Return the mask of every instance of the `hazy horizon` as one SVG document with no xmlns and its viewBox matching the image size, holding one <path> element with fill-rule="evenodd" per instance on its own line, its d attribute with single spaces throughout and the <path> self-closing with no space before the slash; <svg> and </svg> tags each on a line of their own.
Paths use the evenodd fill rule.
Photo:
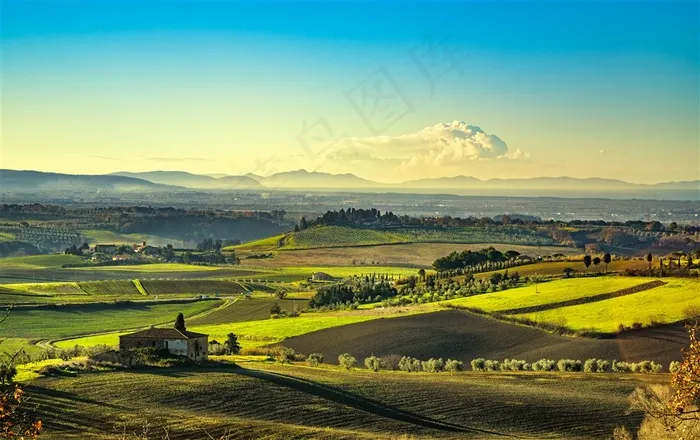
<svg viewBox="0 0 700 440">
<path fill-rule="evenodd" d="M 4 1 L 2 22 L 3 140 L 0 168 L 79 174 L 173 170 L 196 174 L 265 175 L 301 169 L 337 174 L 351 173 L 368 180 L 387 183 L 464 175 L 481 179 L 549 177 L 606 178 L 646 184 L 700 179 L 698 3 L 508 3 L 405 4 L 399 9 L 391 4 L 315 4 L 76 2 L 48 2 L 38 8 L 25 2 Z M 446 14 L 465 20 L 445 20 Z"/>
</svg>

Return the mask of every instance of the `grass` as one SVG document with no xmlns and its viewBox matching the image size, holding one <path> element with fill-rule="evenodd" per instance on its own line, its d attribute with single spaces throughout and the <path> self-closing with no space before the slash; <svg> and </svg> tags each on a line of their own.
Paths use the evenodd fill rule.
<svg viewBox="0 0 700 440">
<path fill-rule="evenodd" d="M 617 331 L 620 324 L 630 326 L 634 323 L 640 323 L 646 326 L 654 324 L 677 322 L 687 318 L 689 310 L 700 311 L 700 281 L 696 279 L 681 279 L 666 278 L 669 284 L 626 296 L 611 299 L 535 313 L 515 315 L 539 322 L 559 322 L 571 330 L 589 330 L 606 333 L 613 333 Z"/>
<path fill-rule="evenodd" d="M 268 439 L 487 439 L 505 436 L 578 440 L 607 438 L 616 425 L 625 425 L 634 430 L 642 420 L 640 413 L 627 414 L 629 392 L 643 384 L 644 378 L 606 375 L 515 373 L 409 374 L 397 372 L 370 373 L 364 370 L 345 371 L 327 367 L 313 368 L 275 364 L 240 358 L 238 367 L 231 366 L 114 372 L 35 380 L 26 388 L 45 426 L 42 439 L 95 439 L 126 432 L 139 432 L 147 421 L 153 433 L 167 429 L 172 439 L 217 438 L 227 430 L 242 440 L 263 438 Z"/>
<path fill-rule="evenodd" d="M 12 241 L 15 240 L 15 235 L 11 233 L 7 232 L 0 232 L 0 242 L 8 241 Z"/>
<path fill-rule="evenodd" d="M 196 315 L 221 305 L 222 301 L 199 301 L 186 303 L 143 303 L 89 304 L 16 308 L 3 324 L 2 337 L 30 339 L 34 340 L 63 338 L 94 333 L 120 330 L 174 322 L 177 313 L 182 312 L 186 317 Z"/>
<path fill-rule="evenodd" d="M 443 302 L 443 304 L 448 304 L 476 308 L 489 312 L 496 312 L 513 309 L 536 306 L 576 299 L 612 292 L 648 282 L 647 278 L 609 276 L 609 277 L 576 278 L 556 280 L 498 292 L 477 295 Z"/>
</svg>

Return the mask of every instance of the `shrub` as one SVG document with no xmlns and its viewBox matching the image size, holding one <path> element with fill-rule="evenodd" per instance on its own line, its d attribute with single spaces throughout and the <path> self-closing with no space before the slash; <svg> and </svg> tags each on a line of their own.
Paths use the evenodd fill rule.
<svg viewBox="0 0 700 440">
<path fill-rule="evenodd" d="M 636 369 L 636 365 L 631 363 L 625 362 L 619 362 L 615 360 L 613 360 L 612 365 L 612 370 L 613 372 L 622 373 L 628 373 L 632 372 Z"/>
<path fill-rule="evenodd" d="M 444 370 L 450 372 L 454 373 L 463 370 L 463 362 L 456 360 L 449 359 L 445 362 L 444 369 Z"/>
<path fill-rule="evenodd" d="M 295 360 L 295 356 L 296 354 L 294 349 L 284 347 L 280 352 L 277 358 L 279 362 L 284 363 L 290 363 Z"/>
<path fill-rule="evenodd" d="M 526 366 L 530 367 L 530 364 L 527 364 L 524 360 L 506 359 L 500 365 L 500 370 L 505 371 L 523 371 L 527 369 Z"/>
<path fill-rule="evenodd" d="M 10 364 L 2 363 L 0 366 L 0 384 L 4 384 L 13 382 L 14 378 L 17 374 L 17 370 L 15 366 Z"/>
<path fill-rule="evenodd" d="M 364 364 L 366 368 L 375 372 L 379 371 L 381 369 L 386 369 L 386 366 L 382 358 L 377 357 L 373 355 L 364 359 Z"/>
<path fill-rule="evenodd" d="M 346 369 L 349 370 L 355 366 L 356 366 L 357 362 L 355 358 L 347 353 L 346 353 L 339 355 L 338 360 L 339 364 Z"/>
<path fill-rule="evenodd" d="M 669 370 L 671 373 L 675 373 L 679 371 L 681 363 L 678 361 L 672 361 L 669 365 Z"/>
<path fill-rule="evenodd" d="M 601 359 L 592 358 L 587 360 L 584 364 L 584 371 L 587 372 L 598 373 L 602 373 L 606 371 L 609 366 L 609 362 Z"/>
<path fill-rule="evenodd" d="M 409 372 L 418 372 L 422 371 L 422 366 L 421 361 L 415 358 L 405 356 L 400 359 L 399 364 L 399 370 Z"/>
<path fill-rule="evenodd" d="M 306 361 L 307 365 L 314 367 L 318 366 L 319 364 L 323 363 L 323 355 L 320 353 L 312 353 L 307 357 Z"/>
<path fill-rule="evenodd" d="M 500 362 L 496 360 L 486 360 L 484 364 L 485 371 L 498 371 L 500 368 Z"/>
<path fill-rule="evenodd" d="M 391 355 L 386 355 L 382 357 L 386 369 L 391 370 L 398 370 L 399 368 L 399 363 L 402 357 L 396 354 L 389 354 Z"/>
<path fill-rule="evenodd" d="M 421 362 L 422 370 L 426 372 L 430 372 L 434 373 L 442 371 L 444 367 L 444 362 L 442 358 L 436 359 L 432 358 L 427 361 Z"/>
<path fill-rule="evenodd" d="M 583 370 L 583 365 L 580 360 L 562 359 L 557 362 L 557 366 L 559 371 L 566 372 L 578 372 Z"/>
<path fill-rule="evenodd" d="M 553 360 L 545 359 L 541 359 L 536 362 L 532 364 L 532 370 L 535 371 L 552 371 L 557 367 L 557 363 Z"/>
<path fill-rule="evenodd" d="M 475 371 L 486 371 L 485 366 L 485 359 L 481 358 L 477 358 L 479 359 L 474 359 L 470 362 L 472 370 Z"/>
</svg>

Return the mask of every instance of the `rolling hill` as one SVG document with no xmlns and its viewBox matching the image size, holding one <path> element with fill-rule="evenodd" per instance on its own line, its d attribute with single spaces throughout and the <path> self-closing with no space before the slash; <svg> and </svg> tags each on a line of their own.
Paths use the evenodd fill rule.
<svg viewBox="0 0 700 440">
<path fill-rule="evenodd" d="M 134 173 L 122 171 L 110 174 L 110 175 L 130 177 L 146 180 L 155 183 L 170 185 L 183 186 L 191 188 L 208 189 L 259 189 L 263 186 L 254 179 L 246 176 L 233 176 L 213 177 L 205 175 L 199 175 L 181 171 L 155 171 Z"/>
<path fill-rule="evenodd" d="M 113 175 L 80 175 L 53 173 L 34 171 L 22 171 L 4 169 L 0 171 L 0 191 L 38 191 L 43 190 L 62 191 L 88 191 L 92 192 L 101 191 L 161 191 L 183 189 L 177 187 L 160 184 L 146 180 L 132 177 Z"/>
</svg>

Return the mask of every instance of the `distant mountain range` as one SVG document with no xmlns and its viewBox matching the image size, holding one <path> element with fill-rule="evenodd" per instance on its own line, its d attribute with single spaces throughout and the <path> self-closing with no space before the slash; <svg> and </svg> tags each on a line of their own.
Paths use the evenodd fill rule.
<svg viewBox="0 0 700 440">
<path fill-rule="evenodd" d="M 120 176 L 140 179 L 160 184 L 178 186 L 201 189 L 262 189 L 263 187 L 257 180 L 246 176 L 220 176 L 199 175 L 181 171 L 152 171 L 148 172 L 117 172 L 108 175 L 113 176 Z"/>
<path fill-rule="evenodd" d="M 462 176 L 409 180 L 401 183 L 387 184 L 361 178 L 353 174 L 334 174 L 301 170 L 276 173 L 266 177 L 250 173 L 242 176 L 211 175 L 200 175 L 179 171 L 121 172 L 104 175 L 77 175 L 28 171 L 0 170 L 0 190 L 78 189 L 113 191 L 131 191 L 142 190 L 153 191 L 186 189 L 235 190 L 315 189 L 358 190 L 366 189 L 407 192 L 413 190 L 463 193 L 467 190 L 539 190 L 583 192 L 593 190 L 601 191 L 664 190 L 700 191 L 700 180 L 649 184 L 635 184 L 616 179 L 594 178 L 546 177 L 483 180 L 468 176 Z"/>
</svg>

